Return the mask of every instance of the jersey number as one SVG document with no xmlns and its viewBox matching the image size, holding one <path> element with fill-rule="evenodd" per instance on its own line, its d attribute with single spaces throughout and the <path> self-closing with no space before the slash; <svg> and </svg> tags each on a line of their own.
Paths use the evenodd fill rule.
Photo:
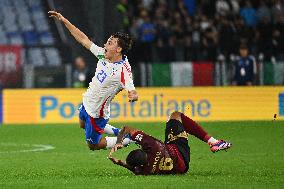
<svg viewBox="0 0 284 189">
<path fill-rule="evenodd" d="M 164 158 L 166 159 L 162 158 L 160 161 L 159 168 L 161 170 L 167 170 L 168 171 L 173 169 L 173 160 L 170 158 Z"/>
<path fill-rule="evenodd" d="M 102 69 L 101 72 L 97 74 L 97 78 L 99 82 L 100 81 L 102 84 L 105 79 L 106 79 L 107 75 Z"/>
</svg>

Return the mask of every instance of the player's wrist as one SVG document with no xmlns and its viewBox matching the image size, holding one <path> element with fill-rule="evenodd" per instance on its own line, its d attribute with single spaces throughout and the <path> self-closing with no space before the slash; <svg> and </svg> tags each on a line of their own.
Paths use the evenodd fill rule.
<svg viewBox="0 0 284 189">
<path fill-rule="evenodd" d="M 66 24 L 68 20 L 64 17 L 62 16 L 60 19 L 61 22 L 65 24 L 65 22 Z"/>
</svg>

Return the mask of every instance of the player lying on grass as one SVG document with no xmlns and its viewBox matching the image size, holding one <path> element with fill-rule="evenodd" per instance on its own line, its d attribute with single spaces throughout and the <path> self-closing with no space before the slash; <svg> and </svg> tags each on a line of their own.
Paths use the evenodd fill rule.
<svg viewBox="0 0 284 189">
<path fill-rule="evenodd" d="M 190 149 L 188 143 L 188 134 L 192 135 L 209 144 L 211 151 L 216 152 L 230 148 L 232 144 L 221 140 L 217 140 L 211 136 L 197 123 L 182 113 L 178 112 L 173 112 L 170 117 L 170 120 L 166 123 L 165 136 L 165 143 L 151 136 L 146 134 L 142 131 L 125 126 L 120 132 L 118 136 L 117 143 L 110 151 L 109 158 L 113 163 L 124 167 L 138 175 L 161 174 L 180 174 L 188 172 L 190 157 Z M 133 140 L 141 146 L 141 149 L 134 150 L 129 153 L 125 161 L 119 160 L 113 157 L 112 154 L 119 149 L 123 147 L 122 143 L 123 139 L 126 135 L 130 135 L 132 140 Z"/>
<path fill-rule="evenodd" d="M 49 16 L 55 18 L 63 23 L 77 41 L 92 52 L 98 59 L 98 61 L 95 75 L 92 79 L 87 90 L 83 95 L 83 104 L 79 109 L 79 120 L 81 128 L 85 129 L 86 139 L 88 145 L 91 150 L 96 150 L 110 148 L 115 145 L 117 138 L 115 137 L 102 137 L 103 132 L 104 133 L 117 135 L 120 130 L 107 124 L 110 116 L 110 104 L 113 99 L 121 90 L 126 89 L 128 92 L 129 101 L 133 102 L 137 100 L 138 96 L 133 83 L 132 76 L 131 67 L 125 54 L 130 50 L 132 43 L 130 36 L 124 33 L 117 32 L 109 37 L 103 48 L 96 45 L 91 41 L 90 41 L 86 35 L 73 25 L 59 13 L 54 11 L 49 11 Z M 123 143 L 125 145 L 129 143 L 130 139 L 125 139 Z"/>
</svg>

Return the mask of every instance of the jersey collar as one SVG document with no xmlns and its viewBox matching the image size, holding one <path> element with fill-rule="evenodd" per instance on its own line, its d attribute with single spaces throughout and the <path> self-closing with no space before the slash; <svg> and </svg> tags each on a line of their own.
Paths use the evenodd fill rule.
<svg viewBox="0 0 284 189">
<path fill-rule="evenodd" d="M 122 60 L 115 62 L 113 63 L 116 64 L 122 64 L 126 61 L 124 60 L 127 60 L 127 57 L 124 55 L 123 54 Z"/>
</svg>

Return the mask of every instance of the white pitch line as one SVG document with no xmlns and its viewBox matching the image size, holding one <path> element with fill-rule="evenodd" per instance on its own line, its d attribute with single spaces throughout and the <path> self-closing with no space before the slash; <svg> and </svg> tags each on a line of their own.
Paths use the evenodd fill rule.
<svg viewBox="0 0 284 189">
<path fill-rule="evenodd" d="M 44 151 L 51 150 L 55 149 L 56 148 L 50 145 L 36 144 L 24 144 L 8 143 L 0 143 L 0 146 L 15 146 L 30 147 L 34 147 L 31 149 L 24 150 L 8 151 L 0 151 L 0 154 L 17 153 L 34 152 Z"/>
</svg>

